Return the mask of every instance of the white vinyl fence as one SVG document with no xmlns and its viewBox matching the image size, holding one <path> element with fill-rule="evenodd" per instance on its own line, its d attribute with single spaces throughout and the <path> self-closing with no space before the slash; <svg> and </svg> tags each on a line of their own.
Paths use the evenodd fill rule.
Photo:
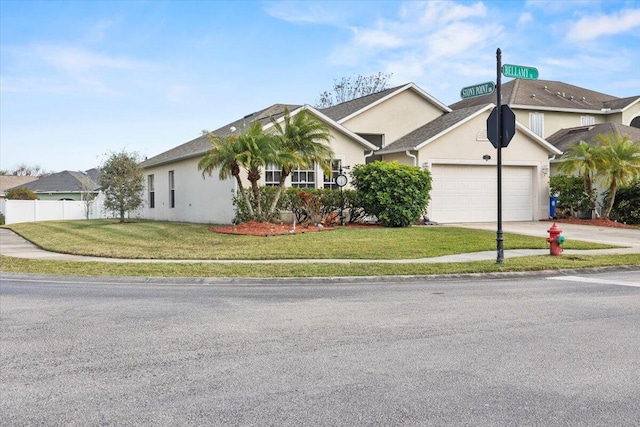
<svg viewBox="0 0 640 427">
<path fill-rule="evenodd" d="M 83 219 L 87 218 L 86 213 L 86 205 L 84 201 L 72 201 L 62 200 L 58 201 L 40 200 L 4 200 L 0 202 L 0 211 L 5 217 L 5 224 L 55 220 L 68 220 Z M 100 196 L 91 203 L 89 210 L 89 219 L 106 218 L 110 216 L 103 210 L 103 198 Z"/>
</svg>

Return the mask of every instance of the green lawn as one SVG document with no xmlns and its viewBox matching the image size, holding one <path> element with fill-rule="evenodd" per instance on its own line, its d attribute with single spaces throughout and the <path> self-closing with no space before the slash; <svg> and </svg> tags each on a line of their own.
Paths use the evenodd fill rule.
<svg viewBox="0 0 640 427">
<path fill-rule="evenodd" d="M 400 228 L 340 228 L 335 230 L 284 236 L 258 237 L 226 235 L 211 232 L 207 225 L 148 221 L 134 221 L 123 224 L 110 220 L 92 220 L 88 221 L 64 221 L 15 224 L 9 227 L 43 248 L 58 252 L 86 255 L 144 259 L 237 260 L 292 259 L 345 259 L 354 261 L 346 263 L 241 263 L 224 262 L 216 263 L 199 262 L 185 263 L 151 262 L 132 263 L 47 261 L 0 257 L 0 271 L 19 273 L 100 276 L 185 277 L 311 277 L 451 274 L 517 271 L 529 271 L 624 265 L 640 265 L 640 255 L 563 256 L 559 257 L 543 256 L 510 258 L 501 264 L 491 261 L 434 264 L 426 263 L 363 263 L 357 261 L 364 259 L 414 259 L 460 253 L 482 251 L 496 251 L 495 232 L 440 226 Z M 504 249 L 549 248 L 544 236 L 536 237 L 504 234 Z M 609 246 L 570 240 L 564 247 L 568 249 L 595 249 Z"/>
<path fill-rule="evenodd" d="M 437 226 L 398 228 L 341 228 L 320 232 L 291 235 L 263 237 L 230 235 L 211 232 L 207 225 L 137 220 L 123 224 L 113 220 L 91 220 L 87 221 L 59 221 L 13 224 L 10 228 L 42 248 L 63 253 L 121 258 L 154 259 L 224 260 L 309 259 L 414 259 L 461 253 L 496 250 L 496 232 Z M 504 236 L 504 249 L 543 249 L 548 247 L 545 236 L 536 237 L 508 234 Z M 570 241 L 564 247 L 568 249 L 593 249 L 611 247 L 586 242 Z"/>
</svg>

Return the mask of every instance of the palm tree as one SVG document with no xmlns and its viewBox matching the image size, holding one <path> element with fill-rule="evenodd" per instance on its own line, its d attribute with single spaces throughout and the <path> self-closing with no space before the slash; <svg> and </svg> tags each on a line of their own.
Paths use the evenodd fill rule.
<svg viewBox="0 0 640 427">
<path fill-rule="evenodd" d="M 633 142 L 629 140 L 628 136 L 622 136 L 616 133 L 610 133 L 605 135 L 599 133 L 596 137 L 596 141 L 600 144 L 602 168 L 599 168 L 598 175 L 603 177 L 604 182 L 609 188 L 609 204 L 603 216 L 608 217 L 613 207 L 618 186 L 621 185 L 627 185 L 640 176 L 640 141 Z"/>
<path fill-rule="evenodd" d="M 239 159 L 243 152 L 242 145 L 239 140 L 237 135 L 230 135 L 226 137 L 222 137 L 212 133 L 206 133 L 212 145 L 211 150 L 206 153 L 198 163 L 198 169 L 202 171 L 203 178 L 207 173 L 210 177 L 215 169 L 219 169 L 218 175 L 221 180 L 225 180 L 232 176 L 236 179 L 238 190 L 246 205 L 249 214 L 254 218 L 254 212 L 247 194 L 244 190 L 240 174 L 240 167 Z"/>
<path fill-rule="evenodd" d="M 285 108 L 282 123 L 271 117 L 274 133 L 278 146 L 276 157 L 273 162 L 281 167 L 281 176 L 275 196 L 268 213 L 268 218 L 272 218 L 283 190 L 285 180 L 295 168 L 311 168 L 315 164 L 319 165 L 327 175 L 331 174 L 331 164 L 334 154 L 329 144 L 331 137 L 327 125 L 310 116 L 306 110 L 302 110 L 293 117 L 291 117 L 289 110 Z"/>
<path fill-rule="evenodd" d="M 584 191 L 590 202 L 593 208 L 595 203 L 594 190 L 593 186 L 595 173 L 601 168 L 602 164 L 601 154 L 599 146 L 590 144 L 581 140 L 579 143 L 569 148 L 561 158 L 562 162 L 558 168 L 560 171 L 571 174 L 575 171 L 583 178 L 584 186 Z"/>
<path fill-rule="evenodd" d="M 239 138 L 239 143 L 242 150 L 238 157 L 238 162 L 247 170 L 247 178 L 251 184 L 252 191 L 255 210 L 255 219 L 262 221 L 263 219 L 260 196 L 260 191 L 258 183 L 262 174 L 262 168 L 276 159 L 276 144 L 277 142 L 273 136 L 264 133 L 262 124 L 258 122 L 253 122 L 246 133 L 241 134 Z"/>
</svg>

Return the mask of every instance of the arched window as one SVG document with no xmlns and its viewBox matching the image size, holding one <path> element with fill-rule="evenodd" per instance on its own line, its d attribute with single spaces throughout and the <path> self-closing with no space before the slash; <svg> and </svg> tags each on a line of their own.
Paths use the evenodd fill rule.
<svg viewBox="0 0 640 427">
<path fill-rule="evenodd" d="M 638 128 L 640 128 L 640 116 L 639 116 L 637 117 L 636 117 L 631 121 L 630 126 Z"/>
</svg>

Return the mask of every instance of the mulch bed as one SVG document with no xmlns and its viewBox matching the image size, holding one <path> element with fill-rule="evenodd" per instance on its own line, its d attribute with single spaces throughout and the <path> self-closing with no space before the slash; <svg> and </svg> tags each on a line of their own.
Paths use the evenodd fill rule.
<svg viewBox="0 0 640 427">
<path fill-rule="evenodd" d="M 273 223 L 265 222 L 250 221 L 241 224 L 233 225 L 211 226 L 209 229 L 213 232 L 227 234 L 262 236 L 288 235 L 335 230 L 337 226 L 320 227 L 312 225 L 300 224 L 296 224 L 295 231 L 292 224 Z M 581 219 L 571 217 L 564 218 L 545 220 L 550 222 L 609 227 L 631 229 L 638 229 L 638 227 L 633 225 L 625 224 L 603 218 L 593 219 Z M 381 227 L 380 225 L 374 224 L 348 224 L 347 227 L 360 228 Z"/>
</svg>

